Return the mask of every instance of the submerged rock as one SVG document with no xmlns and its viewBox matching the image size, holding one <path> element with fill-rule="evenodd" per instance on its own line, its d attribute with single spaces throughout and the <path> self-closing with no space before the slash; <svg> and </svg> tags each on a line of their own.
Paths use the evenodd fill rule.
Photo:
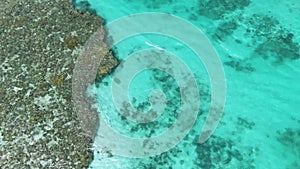
<svg viewBox="0 0 300 169">
<path fill-rule="evenodd" d="M 119 63 L 118 59 L 115 56 L 114 58 L 113 52 L 110 51 L 110 52 L 106 54 L 101 62 L 99 67 L 98 70 L 97 74 L 96 81 L 99 82 L 107 75 L 111 73 L 112 71 Z"/>
<path fill-rule="evenodd" d="M 234 12 L 237 10 L 242 10 L 250 4 L 252 2 L 249 0 L 207 0 L 205 1 L 199 1 L 199 14 L 207 17 L 211 19 L 222 19 L 223 16 Z"/>
<path fill-rule="evenodd" d="M 74 7 L 78 9 L 83 13 L 88 13 L 94 15 L 98 14 L 97 13 L 95 9 L 91 8 L 91 4 L 87 1 L 81 1 L 77 3 L 73 0 Z"/>
</svg>

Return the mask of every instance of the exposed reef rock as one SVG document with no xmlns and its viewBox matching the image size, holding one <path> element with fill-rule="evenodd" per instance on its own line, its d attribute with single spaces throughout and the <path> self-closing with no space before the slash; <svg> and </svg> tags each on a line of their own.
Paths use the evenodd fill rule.
<svg viewBox="0 0 300 169">
<path fill-rule="evenodd" d="M 102 27 L 104 21 L 97 16 L 88 14 L 82 14 L 82 12 L 73 8 L 69 0 L 45 0 L 41 1 L 23 0 L 10 1 L 6 0 L 0 0 L 0 7 L 0 93 L 1 97 L 0 102 L 0 168 L 86 168 L 93 158 L 93 154 L 90 149 L 92 140 L 91 136 L 86 130 L 86 126 L 82 126 L 78 119 L 77 114 L 73 111 L 72 92 L 72 75 L 76 60 L 81 52 L 83 45 L 95 31 Z"/>
<path fill-rule="evenodd" d="M 98 70 L 96 79 L 98 83 L 99 82 L 106 76 L 111 73 L 114 68 L 119 64 L 119 61 L 114 57 L 113 52 L 110 51 L 110 52 L 106 54 L 106 55 L 101 62 L 99 67 Z"/>
</svg>

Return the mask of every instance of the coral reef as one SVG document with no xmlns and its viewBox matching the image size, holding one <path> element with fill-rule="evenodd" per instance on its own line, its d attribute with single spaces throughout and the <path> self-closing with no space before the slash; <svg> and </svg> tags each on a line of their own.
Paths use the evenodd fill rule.
<svg viewBox="0 0 300 169">
<path fill-rule="evenodd" d="M 76 58 L 80 52 L 80 46 L 90 37 L 91 33 L 102 27 L 103 21 L 101 18 L 87 14 L 83 15 L 73 8 L 69 0 L 55 0 L 33 1 L 23 0 L 11 1 L 1 0 L 0 6 L 5 8 L 0 10 L 0 67 L 1 77 L 0 122 L 1 126 L 0 135 L 0 164 L 1 168 L 86 168 L 93 158 L 93 154 L 90 149 L 92 139 L 86 135 L 86 131 L 83 130 L 73 110 L 73 105 L 71 96 L 72 92 L 72 86 L 71 81 Z M 78 41 L 78 48 L 65 48 L 63 40 L 71 35 L 77 35 Z"/>
<path fill-rule="evenodd" d="M 250 73 L 256 70 L 255 69 L 252 65 L 251 65 L 249 61 L 248 60 L 248 63 L 246 59 L 242 60 L 244 59 L 237 59 L 230 56 L 227 58 L 231 59 L 229 61 L 225 61 L 224 64 L 225 65 L 231 67 L 237 71 L 246 73 Z"/>
<path fill-rule="evenodd" d="M 158 155 L 151 157 L 141 159 L 137 160 L 137 163 L 133 164 L 132 168 L 150 169 L 165 169 L 178 168 L 173 166 L 175 165 L 178 159 L 179 158 L 185 158 L 180 161 L 179 167 L 184 168 L 185 159 L 188 161 L 193 159 L 192 158 L 188 159 L 184 154 L 185 153 L 183 149 L 177 145 L 171 149 Z M 189 168 L 191 167 L 190 165 Z"/>
<path fill-rule="evenodd" d="M 150 137 L 161 132 L 161 130 L 168 128 L 171 124 L 175 122 L 176 119 L 179 112 L 180 96 L 180 92 L 178 87 L 174 79 L 168 74 L 159 70 L 153 69 L 154 70 L 149 70 L 153 79 L 153 87 L 162 90 L 166 94 L 167 100 L 166 107 L 164 113 L 157 119 L 151 122 L 147 123 L 132 123 L 119 113 L 118 114 L 117 119 L 113 119 L 119 123 L 120 123 L 120 126 L 124 126 L 124 131 L 130 131 L 129 135 L 136 137 L 142 135 L 148 137 Z M 148 110 L 151 105 L 148 101 L 137 101 L 137 99 L 133 97 L 131 102 L 134 107 L 139 111 L 144 112 Z M 102 81 L 98 80 L 95 84 L 103 83 Z M 159 130 L 152 130 L 154 129 L 161 129 Z M 100 78 L 98 75 L 98 79 Z"/>
<path fill-rule="evenodd" d="M 75 8 L 80 10 L 82 14 L 83 13 L 88 13 L 92 15 L 97 15 L 97 13 L 95 9 L 91 8 L 91 4 L 87 1 L 80 1 L 78 2 L 73 2 L 73 4 Z"/>
<path fill-rule="evenodd" d="M 249 17 L 245 18 L 244 23 L 247 27 L 244 34 L 245 37 L 251 37 L 252 41 L 250 45 L 256 46 L 256 49 L 254 50 L 254 54 L 259 56 L 266 60 L 270 60 L 270 62 L 278 64 L 282 64 L 286 61 L 298 59 L 300 58 L 300 44 L 295 42 L 293 33 L 288 30 L 281 25 L 278 20 L 273 17 L 266 15 L 258 14 L 254 14 Z"/>
<path fill-rule="evenodd" d="M 115 56 L 114 58 L 114 54 L 111 50 L 107 55 L 104 56 L 102 60 L 98 69 L 96 80 L 97 83 L 101 82 L 101 81 L 106 75 L 110 74 L 113 70 L 119 63 L 118 59 Z"/>
<path fill-rule="evenodd" d="M 251 37 L 252 40 L 250 45 L 251 45 L 257 48 L 254 51 L 254 56 L 259 56 L 266 60 L 268 60 L 273 63 L 282 64 L 286 61 L 298 59 L 300 58 L 300 48 L 299 43 L 294 42 L 294 37 L 293 33 L 286 29 L 273 17 L 266 15 L 258 14 L 254 14 L 249 17 L 245 18 L 244 22 L 247 26 L 244 35 L 246 37 Z"/>
<path fill-rule="evenodd" d="M 297 43 L 293 41 L 293 34 L 291 33 L 284 33 L 282 34 L 276 34 L 276 36 L 271 39 L 269 39 L 261 44 L 255 49 L 255 53 L 262 57 L 263 59 L 267 60 L 271 60 L 271 62 L 277 64 L 281 64 L 288 60 L 295 60 L 300 58 L 300 45 Z"/>
<path fill-rule="evenodd" d="M 247 25 L 247 27 L 244 36 L 249 36 L 253 38 L 253 39 L 256 38 L 261 37 L 270 38 L 274 36 L 280 29 L 282 29 L 278 20 L 271 16 L 260 14 L 252 14 L 252 15 L 245 17 L 243 22 Z"/>
<path fill-rule="evenodd" d="M 159 9 L 161 6 L 172 3 L 173 2 L 177 0 L 154 0 L 150 1 L 146 0 L 143 0 L 144 3 L 142 4 L 145 4 L 147 8 L 152 9 Z M 131 1 L 133 0 L 129 0 L 127 1 Z"/>
<path fill-rule="evenodd" d="M 208 141 L 202 144 L 197 144 L 196 150 L 198 157 L 196 161 L 194 162 L 196 166 L 200 168 L 211 169 L 222 169 L 229 165 L 233 168 L 242 168 L 255 169 L 252 158 L 253 159 L 255 154 L 256 153 L 252 151 L 253 147 L 245 148 L 244 149 L 244 152 L 240 152 L 234 145 L 234 143 L 230 140 L 215 136 L 212 136 Z M 247 148 L 249 150 L 245 151 Z"/>
<path fill-rule="evenodd" d="M 79 41 L 77 36 L 67 36 L 64 40 L 64 46 L 70 49 L 74 49 L 75 47 L 79 45 Z"/>
<path fill-rule="evenodd" d="M 235 43 L 238 45 L 245 45 L 254 49 L 252 52 L 251 56 L 247 56 L 246 59 L 234 59 L 232 56 L 228 55 L 229 61 L 225 61 L 224 64 L 233 68 L 238 71 L 247 72 L 252 72 L 256 69 L 250 65 L 250 61 L 255 58 L 260 57 L 267 61 L 272 63 L 274 66 L 277 65 L 283 64 L 287 61 L 295 60 L 300 58 L 300 44 L 294 41 L 294 34 L 285 28 L 273 17 L 267 15 L 259 14 L 253 14 L 249 16 L 233 15 L 228 15 L 227 18 L 219 22 L 218 26 L 212 36 L 215 40 L 219 41 L 219 40 L 223 41 L 227 40 L 226 38 L 235 39 Z M 246 38 L 243 40 L 237 38 L 241 36 Z M 239 34 L 235 34 L 235 31 L 239 32 Z"/>
<path fill-rule="evenodd" d="M 237 29 L 238 25 L 236 21 L 235 20 L 231 20 L 227 22 L 221 22 L 218 26 L 213 36 L 213 37 L 217 39 L 224 40 L 225 37 L 229 36 Z"/>
<path fill-rule="evenodd" d="M 51 75 L 49 79 L 50 80 L 50 84 L 51 84 L 58 87 L 63 85 L 65 79 L 65 75 L 63 74 L 53 74 L 55 75 Z"/>
<path fill-rule="evenodd" d="M 278 137 L 277 135 L 277 140 L 282 144 L 287 147 L 291 150 L 299 157 L 300 153 L 300 129 L 296 129 L 286 128 L 285 131 L 281 132 L 282 131 L 277 131 Z"/>
<path fill-rule="evenodd" d="M 281 143 L 284 147 L 284 151 L 294 155 L 295 161 L 290 164 L 289 167 L 286 168 L 290 169 L 295 169 L 299 168 L 300 164 L 299 159 L 298 161 L 300 154 L 300 131 L 299 127 L 298 129 L 287 128 L 283 131 L 277 131 L 277 141 Z"/>
<path fill-rule="evenodd" d="M 209 0 L 199 1 L 198 11 L 199 14 L 215 21 L 218 25 L 212 34 L 212 38 L 218 41 L 223 41 L 234 38 L 237 45 L 243 45 L 254 48 L 252 52 L 251 56 L 247 56 L 247 61 L 260 57 L 274 65 L 278 65 L 283 64 L 287 61 L 295 60 L 300 58 L 300 44 L 295 41 L 294 33 L 287 29 L 275 18 L 267 14 L 256 13 L 248 15 L 244 13 L 243 9 L 248 6 L 252 2 L 249 0 L 215 0 L 217 1 Z M 255 70 L 248 63 L 241 60 L 232 60 L 229 57 L 230 61 L 226 61 L 225 64 L 236 69 L 238 71 L 251 72 Z M 244 36 L 244 40 L 238 38 Z"/>
<path fill-rule="evenodd" d="M 237 10 L 241 10 L 248 6 L 251 2 L 250 0 L 206 0 L 202 1 L 199 1 L 199 14 L 207 17 L 211 19 L 220 19 L 225 15 L 231 13 L 232 13 Z"/>
<path fill-rule="evenodd" d="M 248 129 L 254 129 L 252 128 L 256 125 L 255 124 L 254 122 L 250 122 L 249 120 L 239 117 L 237 119 L 237 125 L 244 127 Z"/>
</svg>

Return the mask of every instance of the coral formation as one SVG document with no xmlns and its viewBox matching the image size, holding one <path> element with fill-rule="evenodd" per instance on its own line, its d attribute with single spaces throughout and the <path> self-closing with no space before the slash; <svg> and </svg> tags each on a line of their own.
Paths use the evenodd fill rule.
<svg viewBox="0 0 300 169">
<path fill-rule="evenodd" d="M 294 151 L 294 152 L 299 158 L 300 152 L 300 131 L 299 129 L 295 129 L 287 128 L 283 132 L 277 131 L 278 137 L 277 135 L 277 140 L 282 144 L 287 147 L 291 149 L 290 150 Z"/>
<path fill-rule="evenodd" d="M 255 169 L 252 158 L 253 159 L 255 154 L 256 153 L 251 150 L 254 148 L 250 147 L 248 149 L 250 150 L 247 152 L 241 152 L 235 147 L 233 142 L 230 140 L 215 136 L 212 136 L 208 141 L 202 144 L 197 144 L 196 150 L 198 157 L 198 159 L 193 163 L 200 168 L 211 169 L 221 169 L 226 167 L 224 166 L 231 166 L 234 168 L 242 168 Z"/>
<path fill-rule="evenodd" d="M 212 36 L 215 40 L 219 40 L 223 41 L 230 36 L 230 39 L 235 39 L 235 43 L 239 45 L 244 45 L 251 46 L 253 49 L 252 54 L 245 59 L 234 59 L 232 56 L 228 55 L 229 61 L 225 61 L 224 64 L 233 68 L 238 71 L 248 72 L 252 72 L 256 69 L 250 65 L 248 62 L 257 57 L 260 57 L 267 61 L 271 62 L 274 65 L 282 64 L 287 61 L 295 60 L 300 58 L 300 44 L 294 41 L 294 34 L 285 28 L 273 17 L 267 15 L 259 14 L 253 14 L 249 16 L 231 15 L 233 16 L 228 15 L 226 20 L 220 21 L 218 26 Z M 240 36 L 246 37 L 243 41 L 237 38 Z M 235 31 L 239 32 L 239 34 L 235 34 Z M 241 25 L 247 25 L 246 27 Z"/>
<path fill-rule="evenodd" d="M 257 47 L 254 51 L 254 54 L 259 56 L 266 60 L 270 60 L 273 63 L 281 64 L 285 62 L 285 61 L 299 59 L 300 57 L 300 45 L 294 41 L 294 37 L 293 33 L 286 29 L 273 17 L 266 15 L 258 14 L 254 14 L 249 17 L 245 18 L 244 24 L 248 24 L 244 34 L 245 37 L 251 37 L 252 41 L 252 45 Z"/>
<path fill-rule="evenodd" d="M 300 165 L 299 159 L 300 153 L 300 131 L 299 127 L 298 129 L 287 128 L 283 131 L 277 131 L 277 139 L 284 147 L 284 152 L 290 152 L 294 155 L 295 161 L 290 164 L 290 167 L 286 167 L 290 169 L 295 169 L 299 167 Z"/>
<path fill-rule="evenodd" d="M 150 1 L 146 0 L 142 0 L 145 2 L 142 4 L 145 4 L 147 8 L 153 9 L 157 9 L 164 5 L 169 4 L 175 1 L 176 0 L 154 0 Z"/>
<path fill-rule="evenodd" d="M 50 80 L 50 84 L 54 85 L 55 86 L 59 87 L 63 85 L 65 79 L 65 75 L 63 74 L 53 74 L 55 75 L 51 75 L 49 79 Z"/>
<path fill-rule="evenodd" d="M 225 61 L 224 64 L 224 65 L 229 66 L 236 70 L 237 71 L 243 72 L 246 73 L 250 73 L 256 70 L 255 69 L 248 60 L 248 63 L 246 59 L 242 60 L 244 59 L 237 59 L 230 56 L 227 58 L 231 59 L 229 61 Z"/>
<path fill-rule="evenodd" d="M 114 58 L 114 54 L 111 50 L 107 55 L 104 56 L 102 60 L 98 69 L 96 80 L 97 83 L 101 82 L 101 81 L 106 75 L 110 74 L 113 70 L 119 63 L 118 59 L 115 56 Z"/>
<path fill-rule="evenodd" d="M 97 16 L 83 15 L 73 8 L 68 0 L 58 0 L 28 1 L 21 0 L 13 1 L 1 0 L 0 5 L 5 4 L 4 9 L 0 9 L 0 61 L 1 78 L 0 121 L 1 125 L 0 136 L 0 164 L 1 168 L 86 168 L 91 161 L 93 154 L 89 148 L 92 140 L 82 128 L 73 109 L 71 85 L 72 73 L 80 48 L 81 42 L 83 43 L 90 37 L 91 33 L 102 27 L 103 20 Z M 78 48 L 65 49 L 63 40 L 66 36 L 76 34 L 79 41 Z M 87 28 L 82 25 L 89 25 Z"/>
<path fill-rule="evenodd" d="M 233 20 L 233 19 L 229 21 L 224 21 L 219 24 L 213 36 L 216 39 L 223 40 L 228 36 L 230 36 L 238 27 L 238 25 L 236 21 L 237 20 Z"/>
<path fill-rule="evenodd" d="M 250 36 L 253 38 L 263 37 L 270 38 L 274 36 L 282 27 L 278 24 L 280 24 L 278 20 L 271 16 L 260 14 L 253 14 L 251 15 L 246 17 L 243 22 L 247 25 L 247 27 L 244 35 L 246 36 Z"/>
<path fill-rule="evenodd" d="M 64 40 L 64 45 L 66 48 L 73 49 L 77 46 L 79 45 L 79 40 L 77 36 L 67 36 Z"/>
<path fill-rule="evenodd" d="M 263 59 L 268 60 L 268 58 L 272 62 L 276 64 L 281 64 L 288 60 L 295 60 L 300 58 L 300 45 L 297 43 L 293 41 L 293 34 L 291 33 L 287 33 L 289 34 L 283 33 L 285 34 L 277 34 L 277 36 L 272 38 L 273 39 L 269 39 L 261 44 L 255 49 L 255 53 L 262 57 Z"/>
<path fill-rule="evenodd" d="M 250 0 L 206 0 L 202 1 L 199 1 L 199 14 L 207 17 L 211 19 L 220 19 L 225 15 L 231 13 L 232 13 L 237 10 L 241 10 L 248 6 L 251 2 Z"/>
<path fill-rule="evenodd" d="M 147 169 L 151 168 L 160 169 L 170 168 L 174 168 L 174 164 L 176 163 L 177 158 L 181 156 L 182 158 L 184 150 L 177 146 L 174 147 L 166 152 L 164 152 L 158 155 L 151 157 L 140 159 L 137 164 L 134 165 L 136 166 L 131 166 L 135 168 Z M 184 161 L 185 160 L 181 160 L 181 167 L 183 167 Z M 190 158 L 189 160 L 191 160 Z"/>
<path fill-rule="evenodd" d="M 250 122 L 249 120 L 239 117 L 237 119 L 237 125 L 244 127 L 248 129 L 254 129 L 252 128 L 256 125 L 255 124 L 254 122 Z"/>
<path fill-rule="evenodd" d="M 91 4 L 87 1 L 80 1 L 76 3 L 74 1 L 73 3 L 74 7 L 80 10 L 82 14 L 83 13 L 88 13 L 92 15 L 97 15 L 97 13 L 95 9 L 91 8 Z"/>
</svg>

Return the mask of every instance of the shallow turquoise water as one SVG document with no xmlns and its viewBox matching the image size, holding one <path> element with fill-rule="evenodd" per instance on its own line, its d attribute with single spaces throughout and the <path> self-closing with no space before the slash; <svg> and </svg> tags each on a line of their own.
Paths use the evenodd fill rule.
<svg viewBox="0 0 300 169">
<path fill-rule="evenodd" d="M 163 12 L 179 16 L 191 22 L 203 31 L 213 44 L 216 49 L 223 64 L 226 77 L 227 89 L 226 103 L 224 112 L 221 122 L 211 138 L 203 144 L 196 144 L 195 140 L 199 135 L 209 107 L 211 90 L 208 76 L 204 66 L 194 53 L 186 46 L 174 39 L 157 35 L 138 35 L 122 41 L 113 48 L 116 55 L 120 60 L 125 60 L 128 55 L 143 49 L 154 48 L 144 43 L 147 41 L 173 53 L 185 62 L 193 72 L 199 87 L 200 100 L 201 106 L 198 119 L 191 131 L 177 146 L 162 154 L 154 157 L 139 159 L 126 158 L 115 155 L 111 157 L 109 153 L 105 151 L 95 142 L 94 153 L 95 157 L 89 168 L 202 168 L 206 169 L 215 168 L 239 168 L 276 169 L 280 168 L 295 169 L 300 168 L 300 115 L 299 110 L 300 54 L 299 48 L 300 42 L 300 3 L 295 0 L 291 0 L 284 2 L 277 0 L 257 1 L 238 0 L 232 1 L 201 1 L 191 0 L 187 2 L 176 0 L 162 1 L 130 0 L 106 1 L 90 0 L 91 8 L 96 9 L 97 14 L 105 18 L 107 23 L 124 16 L 131 14 L 143 12 Z M 92 87 L 90 94 L 96 95 L 99 104 L 95 105 L 99 109 L 101 117 L 105 118 L 110 125 L 121 133 L 133 137 L 148 137 L 156 135 L 170 126 L 175 121 L 180 100 L 178 86 L 171 76 L 158 70 L 148 70 L 140 73 L 132 81 L 129 88 L 129 97 L 133 105 L 139 110 L 148 110 L 151 106 L 147 100 L 150 91 L 155 88 L 160 89 L 166 94 L 168 103 L 163 115 L 155 122 L 144 125 L 129 122 L 121 118 L 115 109 L 111 95 L 111 85 L 112 76 L 108 76 L 99 84 Z"/>
</svg>

